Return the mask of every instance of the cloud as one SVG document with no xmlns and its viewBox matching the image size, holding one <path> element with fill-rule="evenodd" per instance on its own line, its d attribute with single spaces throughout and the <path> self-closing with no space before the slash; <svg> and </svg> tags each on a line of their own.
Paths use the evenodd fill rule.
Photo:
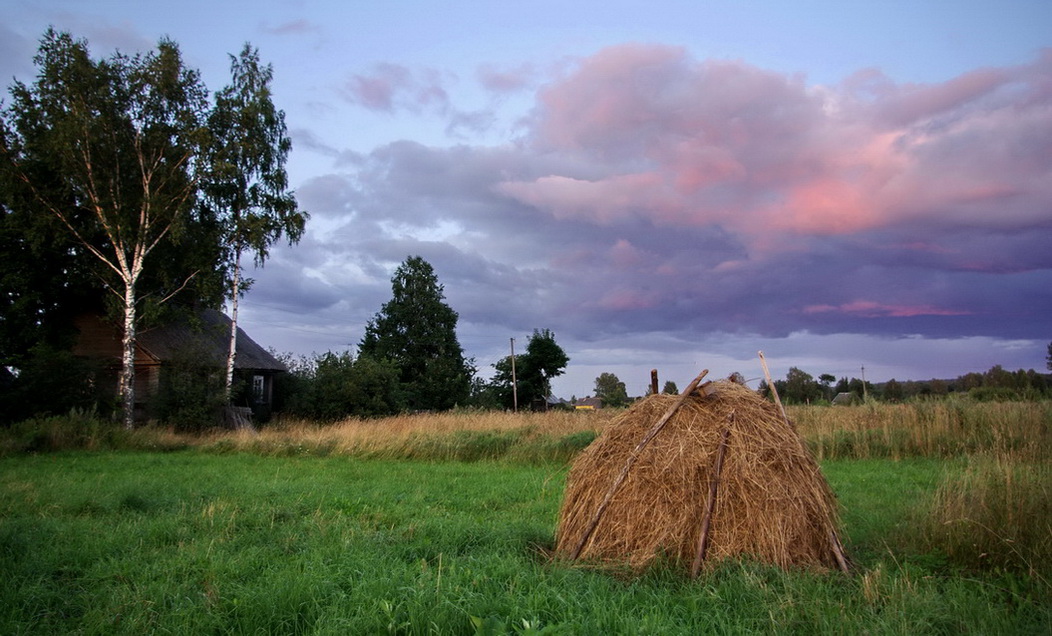
<svg viewBox="0 0 1052 636">
<path fill-rule="evenodd" d="M 839 306 L 825 305 L 811 305 L 803 308 L 803 314 L 813 314 L 829 312 L 839 312 L 866 317 L 893 317 L 936 316 L 950 316 L 967 315 L 972 312 L 935 307 L 928 305 L 889 305 L 867 300 L 856 300 Z"/>
<path fill-rule="evenodd" d="M 476 75 L 480 85 L 488 91 L 498 94 L 506 94 L 526 90 L 535 80 L 536 72 L 532 65 L 524 64 L 514 68 L 499 70 L 490 65 L 484 65 L 478 68 Z"/>
<path fill-rule="evenodd" d="M 375 111 L 392 113 L 399 109 L 405 109 L 412 112 L 433 111 L 444 113 L 449 105 L 449 97 L 442 84 L 443 80 L 438 72 L 432 70 L 414 71 L 404 66 L 391 63 L 378 63 L 369 74 L 354 74 L 343 85 L 343 94 L 349 101 Z"/>
<path fill-rule="evenodd" d="M 1049 55 L 1018 67 L 977 71 L 937 85 L 900 85 L 876 71 L 857 73 L 837 85 L 823 86 L 733 60 L 694 60 L 681 48 L 628 45 L 600 51 L 557 74 L 539 89 L 520 136 L 504 144 L 432 146 L 406 140 L 379 146 L 300 186 L 301 201 L 314 215 L 297 272 L 312 278 L 307 301 L 350 322 L 367 320 L 387 298 L 391 271 L 407 256 L 419 254 L 433 264 L 476 356 L 498 359 L 509 336 L 551 327 L 592 378 L 624 350 L 622 361 L 648 365 L 675 360 L 687 380 L 714 359 L 728 372 L 745 368 L 757 348 L 767 347 L 815 372 L 846 373 L 830 356 L 805 349 L 849 341 L 875 371 L 908 378 L 883 352 L 940 351 L 931 341 L 982 343 L 1047 339 L 1047 316 L 1051 314 L 1052 230 L 1052 110 L 1048 109 Z M 375 68 L 373 102 L 379 108 L 408 109 L 428 76 L 396 66 Z M 307 137 L 319 152 L 341 155 L 326 143 Z M 938 369 L 937 361 L 920 360 L 915 368 Z"/>
<path fill-rule="evenodd" d="M 306 34 L 314 32 L 320 32 L 320 27 L 305 19 L 295 19 L 272 26 L 267 23 L 262 23 L 260 28 L 264 32 L 273 35 L 295 35 Z"/>
<path fill-rule="evenodd" d="M 735 61 L 693 61 L 683 48 L 626 44 L 601 51 L 540 91 L 529 141 L 538 152 L 570 154 L 583 160 L 588 174 L 544 174 L 532 180 L 507 181 L 498 190 L 560 218 L 573 217 L 606 223 L 632 215 L 667 225 L 724 225 L 752 241 L 755 247 L 769 246 L 771 232 L 811 236 L 850 234 L 926 221 L 1015 230 L 1048 220 L 1050 162 L 1039 159 L 1052 151 L 1052 115 L 1047 107 L 1049 53 L 1027 67 L 978 70 L 940 84 L 899 86 L 874 71 L 852 77 L 837 87 L 809 87 L 801 77 L 775 73 Z"/>
</svg>

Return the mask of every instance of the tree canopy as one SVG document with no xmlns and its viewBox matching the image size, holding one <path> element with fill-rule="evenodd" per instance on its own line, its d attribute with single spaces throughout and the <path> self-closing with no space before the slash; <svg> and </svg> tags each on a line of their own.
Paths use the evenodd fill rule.
<svg viewBox="0 0 1052 636">
<path fill-rule="evenodd" d="M 123 315 L 123 356 L 120 382 L 125 424 L 132 426 L 134 407 L 134 343 L 141 302 L 146 299 L 162 301 L 185 290 L 190 280 L 212 262 L 186 262 L 202 256 L 199 239 L 180 249 L 167 249 L 187 237 L 202 172 L 205 168 L 207 92 L 197 72 L 184 66 L 177 44 L 162 38 L 155 51 L 130 57 L 118 53 L 100 61 L 91 59 L 86 42 L 50 29 L 44 35 L 35 61 L 39 73 L 31 86 L 16 81 L 11 89 L 12 105 L 3 112 L 1 136 L 6 204 L 21 207 L 21 214 L 43 215 L 62 230 L 75 252 L 92 264 L 84 267 L 100 280 L 102 289 L 112 290 Z M 189 272 L 159 258 L 160 252 L 189 268 Z"/>
<path fill-rule="evenodd" d="M 604 406 L 615 407 L 622 407 L 628 404 L 628 397 L 625 383 L 618 378 L 615 374 L 607 372 L 602 372 L 595 380 L 595 396 L 601 399 Z"/>
<path fill-rule="evenodd" d="M 465 359 L 456 334 L 458 314 L 445 303 L 444 290 L 430 264 L 419 256 L 410 256 L 397 268 L 392 278 L 392 297 L 366 326 L 365 334 L 359 345 L 359 356 L 379 360 L 390 360 L 398 368 L 404 405 L 411 410 L 444 410 L 465 402 L 469 394 L 474 370 L 470 361 Z"/>
<path fill-rule="evenodd" d="M 554 333 L 549 329 L 535 329 L 529 339 L 525 354 L 516 360 L 519 400 L 521 404 L 529 404 L 535 400 L 543 400 L 551 395 L 550 379 L 563 374 L 569 361 L 567 354 L 556 342 Z"/>
<path fill-rule="evenodd" d="M 256 266 L 262 266 L 268 256 L 270 246 L 284 235 L 291 244 L 299 241 L 304 231 L 307 213 L 298 209 L 295 197 L 289 190 L 285 164 L 291 145 L 286 129 L 283 112 L 275 107 L 271 96 L 272 66 L 261 64 L 258 50 L 246 43 L 239 56 L 231 56 L 231 83 L 218 93 L 208 119 L 209 131 L 212 137 L 209 172 L 204 182 L 204 203 L 218 219 L 225 248 L 225 268 L 230 272 L 231 330 L 225 389 L 229 399 L 235 361 L 238 318 L 238 301 L 242 291 L 241 256 L 246 251 L 253 253 Z"/>
<path fill-rule="evenodd" d="M 87 42 L 49 28 L 34 59 L 38 72 L 33 84 L 13 83 L 10 103 L 0 115 L 0 353 L 3 364 L 27 369 L 34 351 L 69 348 L 73 343 L 73 318 L 80 314 L 106 312 L 121 325 L 123 354 L 120 384 L 125 424 L 131 427 L 135 403 L 134 352 L 137 329 L 184 308 L 220 308 L 226 295 L 239 297 L 240 253 L 251 250 L 258 266 L 266 259 L 270 245 L 284 235 L 293 243 L 302 235 L 307 214 L 298 210 L 283 169 L 290 147 L 282 113 L 270 99 L 271 66 L 260 66 L 258 52 L 248 44 L 232 62 L 232 83 L 217 94 L 214 106 L 197 71 L 185 66 L 176 43 L 163 38 L 151 52 L 130 56 L 119 53 L 93 60 Z"/>
</svg>

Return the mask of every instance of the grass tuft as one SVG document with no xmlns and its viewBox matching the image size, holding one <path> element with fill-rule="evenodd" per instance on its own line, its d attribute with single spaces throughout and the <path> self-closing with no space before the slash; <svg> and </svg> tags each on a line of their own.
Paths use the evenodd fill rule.
<svg viewBox="0 0 1052 636">
<path fill-rule="evenodd" d="M 970 458 L 963 473 L 956 471 L 947 474 L 938 488 L 921 521 L 924 547 L 944 553 L 954 563 L 970 569 L 1000 569 L 1025 573 L 1043 579 L 1047 585 L 1052 576 L 1052 465 L 1046 462 L 1036 463 L 1003 454 L 984 454 Z"/>
</svg>

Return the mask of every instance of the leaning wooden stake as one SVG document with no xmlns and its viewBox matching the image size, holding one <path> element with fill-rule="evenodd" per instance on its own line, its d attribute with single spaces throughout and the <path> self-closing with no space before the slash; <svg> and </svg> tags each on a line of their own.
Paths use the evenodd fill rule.
<svg viewBox="0 0 1052 636">
<path fill-rule="evenodd" d="M 734 410 L 728 416 L 728 425 L 723 431 L 714 466 L 703 520 L 695 558 L 691 570 L 691 579 L 697 577 L 706 554 L 708 546 L 710 526 L 716 503 L 718 487 L 731 427 L 734 422 Z"/>
<path fill-rule="evenodd" d="M 767 384 L 786 424 L 792 428 L 784 408 L 781 402 L 775 385 L 771 377 L 764 355 L 762 351 L 758 351 L 758 354 L 762 367 Z"/>
<path fill-rule="evenodd" d="M 838 565 L 842 572 L 849 573 L 849 567 L 843 547 L 834 529 L 829 529 L 829 537 L 833 553 Z M 793 427 L 781 402 L 771 377 L 762 351 L 758 351 L 758 355 L 768 384 L 770 388 L 775 402 L 779 408 L 785 422 L 788 427 L 792 429 Z"/>
<path fill-rule="evenodd" d="M 833 552 L 839 567 L 843 573 L 847 574 L 850 570 L 843 547 L 835 530 L 830 529 L 829 533 Z"/>
<path fill-rule="evenodd" d="M 612 498 L 624 481 L 639 454 L 660 431 L 687 399 L 696 389 L 708 372 L 707 368 L 701 372 L 680 395 L 678 399 L 655 424 L 651 427 L 643 438 L 630 453 L 621 472 L 609 488 L 569 559 L 575 560 L 579 557 L 584 547 L 592 535 L 602 517 Z"/>
</svg>

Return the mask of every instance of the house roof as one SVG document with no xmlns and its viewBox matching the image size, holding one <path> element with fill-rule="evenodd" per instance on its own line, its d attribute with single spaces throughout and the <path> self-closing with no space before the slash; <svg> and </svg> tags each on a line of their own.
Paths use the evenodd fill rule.
<svg viewBox="0 0 1052 636">
<path fill-rule="evenodd" d="M 171 360 L 191 342 L 196 347 L 195 354 L 207 357 L 202 361 L 218 365 L 224 365 L 228 354 L 231 319 L 222 312 L 206 308 L 188 319 L 177 320 L 151 329 L 140 331 L 136 338 L 138 346 L 159 361 Z M 265 349 L 249 337 L 241 327 L 237 329 L 237 354 L 234 368 L 279 371 L 287 371 L 286 367 Z"/>
<path fill-rule="evenodd" d="M 840 392 L 832 399 L 832 404 L 836 405 L 847 404 L 853 404 L 857 399 L 854 393 L 848 392 Z"/>
</svg>

